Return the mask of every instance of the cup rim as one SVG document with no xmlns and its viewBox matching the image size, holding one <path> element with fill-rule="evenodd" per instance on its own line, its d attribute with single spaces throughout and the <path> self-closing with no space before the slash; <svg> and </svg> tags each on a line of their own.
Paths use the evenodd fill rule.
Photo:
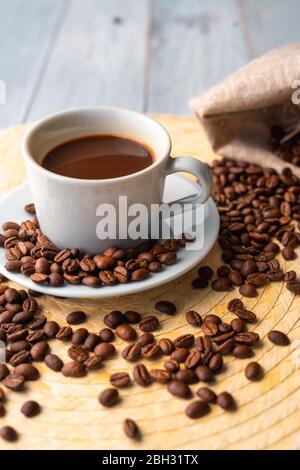
<svg viewBox="0 0 300 470">
<path fill-rule="evenodd" d="M 88 185 L 103 184 L 110 184 L 130 180 L 143 175 L 151 171 L 162 163 L 167 158 L 170 156 L 172 145 L 169 133 L 163 125 L 148 115 L 124 108 L 111 106 L 95 106 L 91 107 L 85 107 L 69 108 L 59 112 L 50 115 L 40 120 L 31 126 L 24 136 L 21 145 L 21 151 L 25 161 L 26 161 L 32 165 L 39 171 L 47 177 L 70 184 L 83 183 Z M 142 117 L 160 128 L 160 129 L 165 135 L 168 147 L 165 156 L 156 160 L 149 166 L 135 173 L 114 178 L 102 179 L 87 179 L 75 178 L 57 174 L 42 167 L 33 157 L 29 149 L 29 142 L 33 134 L 50 121 L 54 121 L 56 118 L 76 112 L 80 112 L 97 111 L 97 110 L 108 111 L 119 111 L 128 113 L 137 117 Z"/>
</svg>

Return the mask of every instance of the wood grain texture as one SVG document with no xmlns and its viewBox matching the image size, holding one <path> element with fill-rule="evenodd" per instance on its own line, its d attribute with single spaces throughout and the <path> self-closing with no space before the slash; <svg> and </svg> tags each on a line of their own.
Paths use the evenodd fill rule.
<svg viewBox="0 0 300 470">
<path fill-rule="evenodd" d="M 192 0 L 166 0 L 154 2 L 154 7 L 152 31 L 148 101 L 146 109 L 150 112 L 159 112 L 189 114 L 187 103 L 190 98 L 212 86 L 229 74 L 246 63 L 249 59 L 245 45 L 243 35 L 240 24 L 239 13 L 235 0 L 221 0 L 217 2 Z"/>
<path fill-rule="evenodd" d="M 267 52 L 273 48 L 279 47 L 290 42 L 296 42 L 300 40 L 298 19 L 300 14 L 300 4 L 298 0 L 283 0 L 279 1 L 265 0 L 239 0 L 240 5 L 245 19 L 245 32 L 248 37 L 253 56 L 256 56 Z"/>
<path fill-rule="evenodd" d="M 224 371 L 218 376 L 213 388 L 217 393 L 228 389 L 237 400 L 238 408 L 237 412 L 227 413 L 215 406 L 209 415 L 199 420 L 189 420 L 184 412 L 187 403 L 171 396 L 163 386 L 155 384 L 145 389 L 136 385 L 121 392 L 122 404 L 109 410 L 102 408 L 97 399 L 99 392 L 108 385 L 109 375 L 116 371 L 131 371 L 132 367 L 119 356 L 125 345 L 119 339 L 115 342 L 118 352 L 116 358 L 106 362 L 102 370 L 81 379 L 67 379 L 39 364 L 42 379 L 29 384 L 26 393 L 8 392 L 7 415 L 0 419 L 0 425 L 10 424 L 16 427 L 20 433 L 20 440 L 15 444 L 0 443 L 0 449 L 212 449 L 300 449 L 299 403 L 300 376 L 299 372 L 300 360 L 300 323 L 299 319 L 300 301 L 280 283 L 274 283 L 261 290 L 257 299 L 244 299 L 246 306 L 255 311 L 259 320 L 251 329 L 257 331 L 263 339 L 262 346 L 255 350 L 255 358 L 262 364 L 266 375 L 260 383 L 249 383 L 244 376 L 244 368 L 248 361 L 226 358 Z M 227 294 L 212 292 L 209 288 L 202 291 L 191 290 L 190 284 L 195 275 L 195 269 L 179 279 L 141 295 L 97 301 L 75 301 L 44 297 L 39 301 L 47 317 L 65 325 L 65 314 L 76 309 L 84 309 L 88 314 L 88 327 L 97 333 L 103 326 L 103 315 L 113 309 L 131 309 L 140 311 L 144 315 L 154 313 L 154 303 L 161 298 L 174 301 L 179 313 L 173 317 L 160 315 L 161 329 L 154 334 L 157 338 L 177 336 L 191 331 L 198 336 L 198 331 L 187 325 L 184 317 L 187 310 L 193 308 L 203 315 L 210 312 L 218 314 L 227 322 L 234 316 L 226 311 L 227 302 L 232 298 L 240 295 L 235 291 Z M 173 154 L 197 155 L 209 162 L 215 157 L 208 144 L 203 132 L 194 118 L 158 115 L 157 119 L 170 131 L 173 142 Z M 0 137 L 0 163 L 5 172 L 0 174 L 0 186 L 3 193 L 26 178 L 20 158 L 19 146 L 25 127 L 20 127 L 2 133 Z M 137 420 L 143 434 L 142 441 L 135 443 L 123 436 L 122 421 L 128 417 Z M 271 327 L 287 332 L 292 342 L 289 347 L 276 347 L 265 338 Z M 30 397 L 40 402 L 44 411 L 35 418 L 27 419 L 20 414 L 21 404 Z M 216 246 L 203 262 L 217 267 L 220 262 L 220 249 Z M 67 359 L 66 346 L 53 340 L 50 348 Z M 288 263 L 289 268 L 299 270 L 299 259 Z M 280 258 L 283 267 L 287 263 Z M 150 361 L 144 362 L 151 367 Z"/>
<path fill-rule="evenodd" d="M 54 2 L 50 0 L 29 0 L 25 2 L 21 0 L 0 0 L 0 16 L 1 20 L 0 35 L 0 79 L 6 82 L 6 104 L 0 104 L 0 129 L 26 119 L 27 109 L 30 104 L 33 92 L 38 81 L 50 48 L 65 5 L 65 0 Z"/>
<path fill-rule="evenodd" d="M 67 107 L 89 106 L 96 105 L 113 105 L 127 107 L 142 111 L 144 96 L 144 72 L 147 48 L 148 0 L 134 1 L 136 0 L 87 0 L 73 0 L 70 4 L 63 26 L 55 44 L 41 83 L 28 118 L 32 120 Z"/>
</svg>

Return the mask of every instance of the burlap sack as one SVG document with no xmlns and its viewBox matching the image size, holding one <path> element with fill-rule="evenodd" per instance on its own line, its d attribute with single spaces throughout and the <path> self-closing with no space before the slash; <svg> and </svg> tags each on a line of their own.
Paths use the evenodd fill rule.
<svg viewBox="0 0 300 470">
<path fill-rule="evenodd" d="M 287 132 L 296 125 L 300 123 L 300 108 L 297 102 L 300 96 L 299 90 L 300 86 L 300 43 L 295 43 L 274 50 L 252 61 L 244 67 L 228 77 L 219 84 L 201 95 L 190 100 L 189 104 L 202 123 L 214 150 L 221 155 L 249 161 L 274 168 L 279 171 L 286 166 L 290 166 L 300 178 L 300 168 L 286 163 L 275 155 L 272 150 L 270 130 L 273 125 L 281 125 Z"/>
</svg>

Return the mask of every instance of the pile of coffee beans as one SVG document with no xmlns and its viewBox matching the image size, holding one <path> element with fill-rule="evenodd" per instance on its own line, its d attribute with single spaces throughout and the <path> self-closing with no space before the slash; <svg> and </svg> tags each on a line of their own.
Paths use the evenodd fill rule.
<svg viewBox="0 0 300 470">
<path fill-rule="evenodd" d="M 85 285 L 93 288 L 140 281 L 148 278 L 151 274 L 159 272 L 166 267 L 175 264 L 177 260 L 177 251 L 187 243 L 193 241 L 190 237 L 183 235 L 181 239 L 172 239 L 161 242 L 151 240 L 134 248 L 124 249 L 114 246 L 109 247 L 99 254 L 82 253 L 79 249 L 75 248 L 58 249 L 40 230 L 37 218 L 35 214 L 32 220 L 26 220 L 20 224 L 8 221 L 2 225 L 3 233 L 0 234 L 0 247 L 5 247 L 5 256 L 7 260 L 5 267 L 7 271 L 21 273 L 31 279 L 34 283 L 54 287 L 61 287 L 66 282 L 72 285 Z M 24 208 L 31 214 L 35 213 L 34 205 L 30 204 Z"/>
<path fill-rule="evenodd" d="M 87 319 L 85 312 L 77 310 L 69 313 L 66 317 L 66 325 L 60 325 L 56 322 L 47 319 L 35 298 L 40 295 L 33 291 L 17 290 L 6 285 L 0 282 L 0 339 L 6 345 L 6 363 L 0 364 L 0 418 L 6 414 L 5 403 L 7 395 L 3 388 L 15 392 L 26 390 L 28 382 L 40 379 L 40 373 L 35 364 L 41 362 L 57 373 L 61 373 L 66 377 L 79 378 L 105 367 L 106 361 L 112 360 L 119 353 L 132 365 L 132 376 L 127 372 L 114 372 L 109 379 L 109 386 L 99 394 L 99 403 L 104 407 L 114 407 L 122 404 L 121 392 L 134 383 L 141 387 L 148 387 L 155 383 L 164 385 L 173 396 L 183 400 L 191 400 L 194 394 L 193 384 L 202 384 L 195 392 L 197 398 L 186 407 L 186 416 L 192 419 L 198 419 L 209 413 L 214 403 L 229 413 L 238 408 L 234 398 L 227 390 L 217 395 L 208 385 L 212 386 L 217 380 L 218 375 L 223 369 L 224 357 L 229 355 L 242 360 L 254 357 L 256 347 L 260 345 L 260 339 L 258 333 L 247 330 L 247 325 L 256 322 L 256 315 L 245 307 L 241 299 L 235 298 L 228 303 L 227 309 L 232 315 L 231 323 L 224 323 L 218 315 L 208 314 L 202 318 L 199 312 L 192 310 L 186 312 L 186 320 L 193 332 L 181 335 L 172 340 L 166 337 L 157 341 L 153 333 L 162 328 L 159 319 L 154 315 L 149 315 L 143 318 L 139 313 L 131 310 L 124 312 L 114 310 L 103 318 L 104 326 L 99 332 L 92 332 L 81 326 L 74 330 L 72 326 L 83 324 Z M 263 379 L 264 371 L 259 363 L 252 361 L 245 366 L 245 375 L 248 380 L 255 381 Z M 42 406 L 35 401 L 27 400 L 21 407 L 20 411 L 26 418 L 35 418 L 42 410 Z M 62 341 L 67 344 L 70 361 L 66 363 L 59 357 L 51 352 L 51 344 L 53 340 Z M 123 422 L 123 429 L 126 436 L 132 439 L 141 439 L 141 433 L 137 424 L 129 418 Z M 268 338 L 274 345 L 285 346 L 289 344 L 289 338 L 282 331 L 274 330 L 269 332 Z M 154 309 L 169 315 L 174 315 L 177 307 L 171 302 L 163 299 L 154 304 Z M 0 428 L 0 438 L 12 442 L 18 439 L 19 433 L 10 426 Z M 199 269 L 200 274 L 207 278 L 212 278 L 213 272 L 209 267 L 204 266 Z M 122 350 L 118 352 L 113 343 L 117 335 L 124 343 Z M 151 359 L 151 368 L 142 362 Z M 155 366 L 155 361 L 159 361 L 159 367 Z"/>
<path fill-rule="evenodd" d="M 220 292 L 230 291 L 237 286 L 241 295 L 247 297 L 257 297 L 259 288 L 271 282 L 285 282 L 288 290 L 295 294 L 300 295 L 300 283 L 294 270 L 284 271 L 276 255 L 281 252 L 282 257 L 287 261 L 294 260 L 296 256 L 296 249 L 300 244 L 300 181 L 287 167 L 279 175 L 275 170 L 231 159 L 221 159 L 213 162 L 212 168 L 214 187 L 213 195 L 218 207 L 220 218 L 220 230 L 218 242 L 222 250 L 222 259 L 224 263 L 217 270 L 217 278 L 212 281 L 211 286 L 213 290 Z M 209 269 L 200 268 L 197 278 L 192 283 L 193 288 L 206 288 L 212 275 Z"/>
<path fill-rule="evenodd" d="M 287 134 L 285 130 L 280 126 L 273 126 L 271 129 L 271 146 L 272 150 L 276 155 L 284 161 L 292 164 L 298 167 L 300 166 L 300 132 L 296 133 L 292 138 L 288 139 L 285 143 L 281 143 L 281 139 L 283 139 Z"/>
</svg>

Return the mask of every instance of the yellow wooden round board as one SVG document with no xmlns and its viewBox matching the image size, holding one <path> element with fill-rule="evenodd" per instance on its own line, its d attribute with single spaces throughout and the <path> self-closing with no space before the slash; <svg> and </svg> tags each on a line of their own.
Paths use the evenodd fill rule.
<svg viewBox="0 0 300 470">
<path fill-rule="evenodd" d="M 256 313 L 259 320 L 252 328 L 262 337 L 262 346 L 256 349 L 255 358 L 264 367 L 265 377 L 261 382 L 250 382 L 245 378 L 244 369 L 249 360 L 226 358 L 224 371 L 218 376 L 213 388 L 217 393 L 226 390 L 234 394 L 238 407 L 237 411 L 229 413 L 214 405 L 210 414 L 198 420 L 189 420 L 184 411 L 188 402 L 172 397 L 163 385 L 154 384 L 146 388 L 135 385 L 122 391 L 120 404 L 110 409 L 103 408 L 98 402 L 98 394 L 108 386 L 110 374 L 117 371 L 127 371 L 131 374 L 132 366 L 122 358 L 120 352 L 126 346 L 120 339 L 115 342 L 118 352 L 115 358 L 107 361 L 102 369 L 88 374 L 85 378 L 77 379 L 67 378 L 46 368 L 43 364 L 37 364 L 42 378 L 36 382 L 29 382 L 26 391 L 21 393 L 7 392 L 6 416 L 0 419 L 0 426 L 7 424 L 14 426 L 20 434 L 19 442 L 11 444 L 0 441 L 0 449 L 231 449 L 300 449 L 300 320 L 300 299 L 291 294 L 282 283 L 274 283 L 261 290 L 257 299 L 245 299 L 245 305 Z M 175 302 L 179 313 L 173 317 L 160 314 L 161 328 L 155 335 L 157 339 L 165 337 L 173 338 L 193 330 L 185 321 L 185 312 L 192 308 L 201 314 L 214 313 L 229 321 L 234 316 L 227 312 L 226 305 L 231 298 L 239 295 L 237 291 L 225 294 L 214 292 L 209 288 L 201 291 L 191 289 L 191 282 L 195 276 L 196 268 L 179 279 L 156 289 L 128 297 L 97 301 L 76 301 L 45 297 L 40 298 L 40 304 L 47 317 L 64 325 L 66 314 L 72 310 L 83 309 L 88 313 L 87 328 L 97 333 L 103 326 L 103 316 L 112 309 L 127 310 L 136 310 L 145 315 L 153 314 L 155 301 L 163 298 Z M 155 117 L 170 131 L 173 143 L 173 155 L 194 155 L 210 162 L 215 156 L 195 118 L 159 115 Z M 1 132 L 0 137 L 0 191 L 1 195 L 25 180 L 26 176 L 20 153 L 20 143 L 27 126 L 20 126 Z M 129 440 L 123 433 L 122 424 L 125 418 L 135 419 L 141 429 L 142 439 L 138 442 Z M 269 329 L 279 329 L 287 333 L 292 341 L 289 347 L 275 347 L 266 337 Z M 42 407 L 42 414 L 33 418 L 26 418 L 20 412 L 21 405 L 28 399 L 38 400 Z M 220 250 L 217 245 L 203 262 L 217 268 L 220 262 Z M 50 348 L 66 360 L 68 346 L 53 340 Z M 296 260 L 289 263 L 289 268 L 299 272 L 300 262 Z M 199 385 L 192 386 L 194 392 Z M 151 361 L 144 362 L 151 367 Z"/>
</svg>

